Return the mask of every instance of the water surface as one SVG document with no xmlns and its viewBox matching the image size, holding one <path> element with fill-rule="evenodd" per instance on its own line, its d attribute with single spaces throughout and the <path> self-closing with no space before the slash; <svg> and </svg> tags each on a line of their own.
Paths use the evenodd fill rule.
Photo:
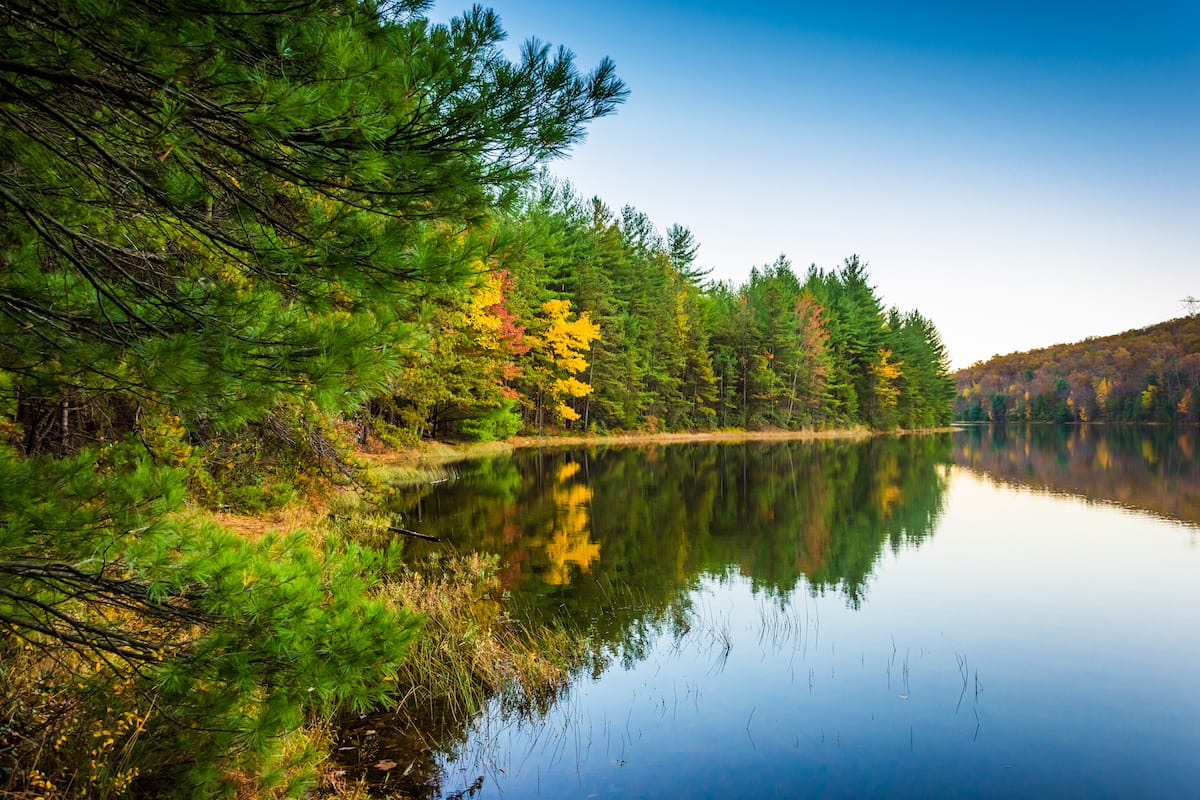
<svg viewBox="0 0 1200 800">
<path fill-rule="evenodd" d="M 514 613 L 540 621 L 569 620 L 592 644 L 594 660 L 544 716 L 506 714 L 499 703 L 447 746 L 434 795 L 470 790 L 478 797 L 1150 797 L 1196 796 L 1200 791 L 1200 724 L 1200 536 L 1195 431 L 1013 428 L 864 441 L 680 445 L 640 448 L 540 450 L 461 466 L 458 479 L 399 502 L 409 524 L 464 549 L 498 552 Z"/>
</svg>

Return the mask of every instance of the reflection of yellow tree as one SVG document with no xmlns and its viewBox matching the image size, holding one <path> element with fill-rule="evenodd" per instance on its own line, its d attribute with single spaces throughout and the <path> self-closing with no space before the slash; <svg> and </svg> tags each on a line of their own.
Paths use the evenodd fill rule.
<svg viewBox="0 0 1200 800">
<path fill-rule="evenodd" d="M 549 567 L 542 580 L 551 585 L 567 585 L 571 578 L 571 563 L 586 572 L 592 563 L 598 559 L 600 546 L 590 540 L 589 504 L 592 499 L 592 490 L 587 485 L 568 482 L 580 470 L 577 461 L 565 464 L 558 470 L 552 496 L 559 513 L 555 521 L 555 527 L 544 547 Z"/>
<path fill-rule="evenodd" d="M 891 454 L 881 459 L 877 465 L 874 477 L 874 485 L 880 511 L 881 518 L 887 518 L 891 516 L 892 509 L 900 500 L 902 496 L 902 491 L 900 487 L 900 466 L 897 459 Z"/>
</svg>

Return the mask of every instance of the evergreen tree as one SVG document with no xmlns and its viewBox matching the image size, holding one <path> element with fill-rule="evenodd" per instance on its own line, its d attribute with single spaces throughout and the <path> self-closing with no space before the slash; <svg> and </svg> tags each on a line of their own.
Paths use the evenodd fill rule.
<svg viewBox="0 0 1200 800">
<path fill-rule="evenodd" d="M 904 364 L 899 383 L 900 389 L 898 419 L 900 425 L 909 428 L 930 428 L 949 424 L 955 392 L 953 380 L 949 375 L 948 354 L 933 323 L 916 311 L 903 314 L 893 308 L 889 313 L 889 340 L 897 360 Z"/>
<path fill-rule="evenodd" d="M 711 269 L 697 268 L 693 265 L 700 246 L 690 229 L 678 224 L 672 224 L 666 231 L 666 245 L 669 258 L 673 267 L 684 282 L 700 287 L 711 273 Z"/>
</svg>

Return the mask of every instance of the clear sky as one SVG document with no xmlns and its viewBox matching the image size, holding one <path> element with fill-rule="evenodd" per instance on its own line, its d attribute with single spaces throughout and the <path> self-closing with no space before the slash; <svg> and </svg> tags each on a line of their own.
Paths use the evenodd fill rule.
<svg viewBox="0 0 1200 800">
<path fill-rule="evenodd" d="M 592 124 L 587 141 L 550 169 L 586 196 L 597 195 L 614 208 L 633 204 L 659 225 L 686 224 L 700 242 L 699 262 L 719 278 L 742 281 L 752 268 L 785 253 L 800 274 L 812 263 L 828 268 L 857 252 L 868 264 L 872 281 L 886 305 L 919 310 L 937 324 L 956 368 L 1000 354 L 1128 330 L 1182 315 L 1181 298 L 1200 295 L 1200 0 L 945 2 L 679 2 L 496 0 L 492 2 L 514 46 L 531 36 L 572 49 L 587 70 L 608 54 L 632 93 L 615 115 Z M 464 10 L 466 1 L 438 0 L 432 16 L 441 20 Z"/>
</svg>

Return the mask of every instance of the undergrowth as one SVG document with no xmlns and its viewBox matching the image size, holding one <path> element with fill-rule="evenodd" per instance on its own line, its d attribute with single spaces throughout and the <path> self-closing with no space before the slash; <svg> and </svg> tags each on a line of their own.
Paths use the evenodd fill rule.
<svg viewBox="0 0 1200 800">
<path fill-rule="evenodd" d="M 392 608 L 414 614 L 422 621 L 421 633 L 407 646 L 405 657 L 387 677 L 392 704 L 377 708 L 369 719 L 380 728 L 379 715 L 386 719 L 392 741 L 385 748 L 369 741 L 356 716 L 301 715 L 298 725 L 279 734 L 275 744 L 251 758 L 233 751 L 217 763 L 216 792 L 238 798 L 405 796 L 436 783 L 436 752 L 464 731 L 469 720 L 495 699 L 516 713 L 529 714 L 545 708 L 583 658 L 583 638 L 552 629 L 531 630 L 507 615 L 495 556 L 436 554 L 419 563 L 403 564 L 375 586 L 372 594 Z M 188 768 L 187 736 L 157 697 L 155 685 L 64 645 L 31 644 L 9 628 L 0 628 L 0 798 L 11 800 L 95 799 L 165 796 L 173 791 L 169 775 L 177 768 Z M 211 515 L 248 542 L 268 539 L 274 527 L 307 529 L 306 546 L 318 549 L 337 539 L 379 549 L 393 542 L 389 517 L 350 495 L 328 509 L 307 507 L 253 516 Z M 376 764 L 407 764 L 406 781 L 398 773 L 374 768 Z M 345 757 L 347 741 L 355 742 L 352 758 Z M 178 751 L 165 748 L 167 741 L 184 744 Z M 193 506 L 187 515 L 205 515 Z"/>
</svg>

